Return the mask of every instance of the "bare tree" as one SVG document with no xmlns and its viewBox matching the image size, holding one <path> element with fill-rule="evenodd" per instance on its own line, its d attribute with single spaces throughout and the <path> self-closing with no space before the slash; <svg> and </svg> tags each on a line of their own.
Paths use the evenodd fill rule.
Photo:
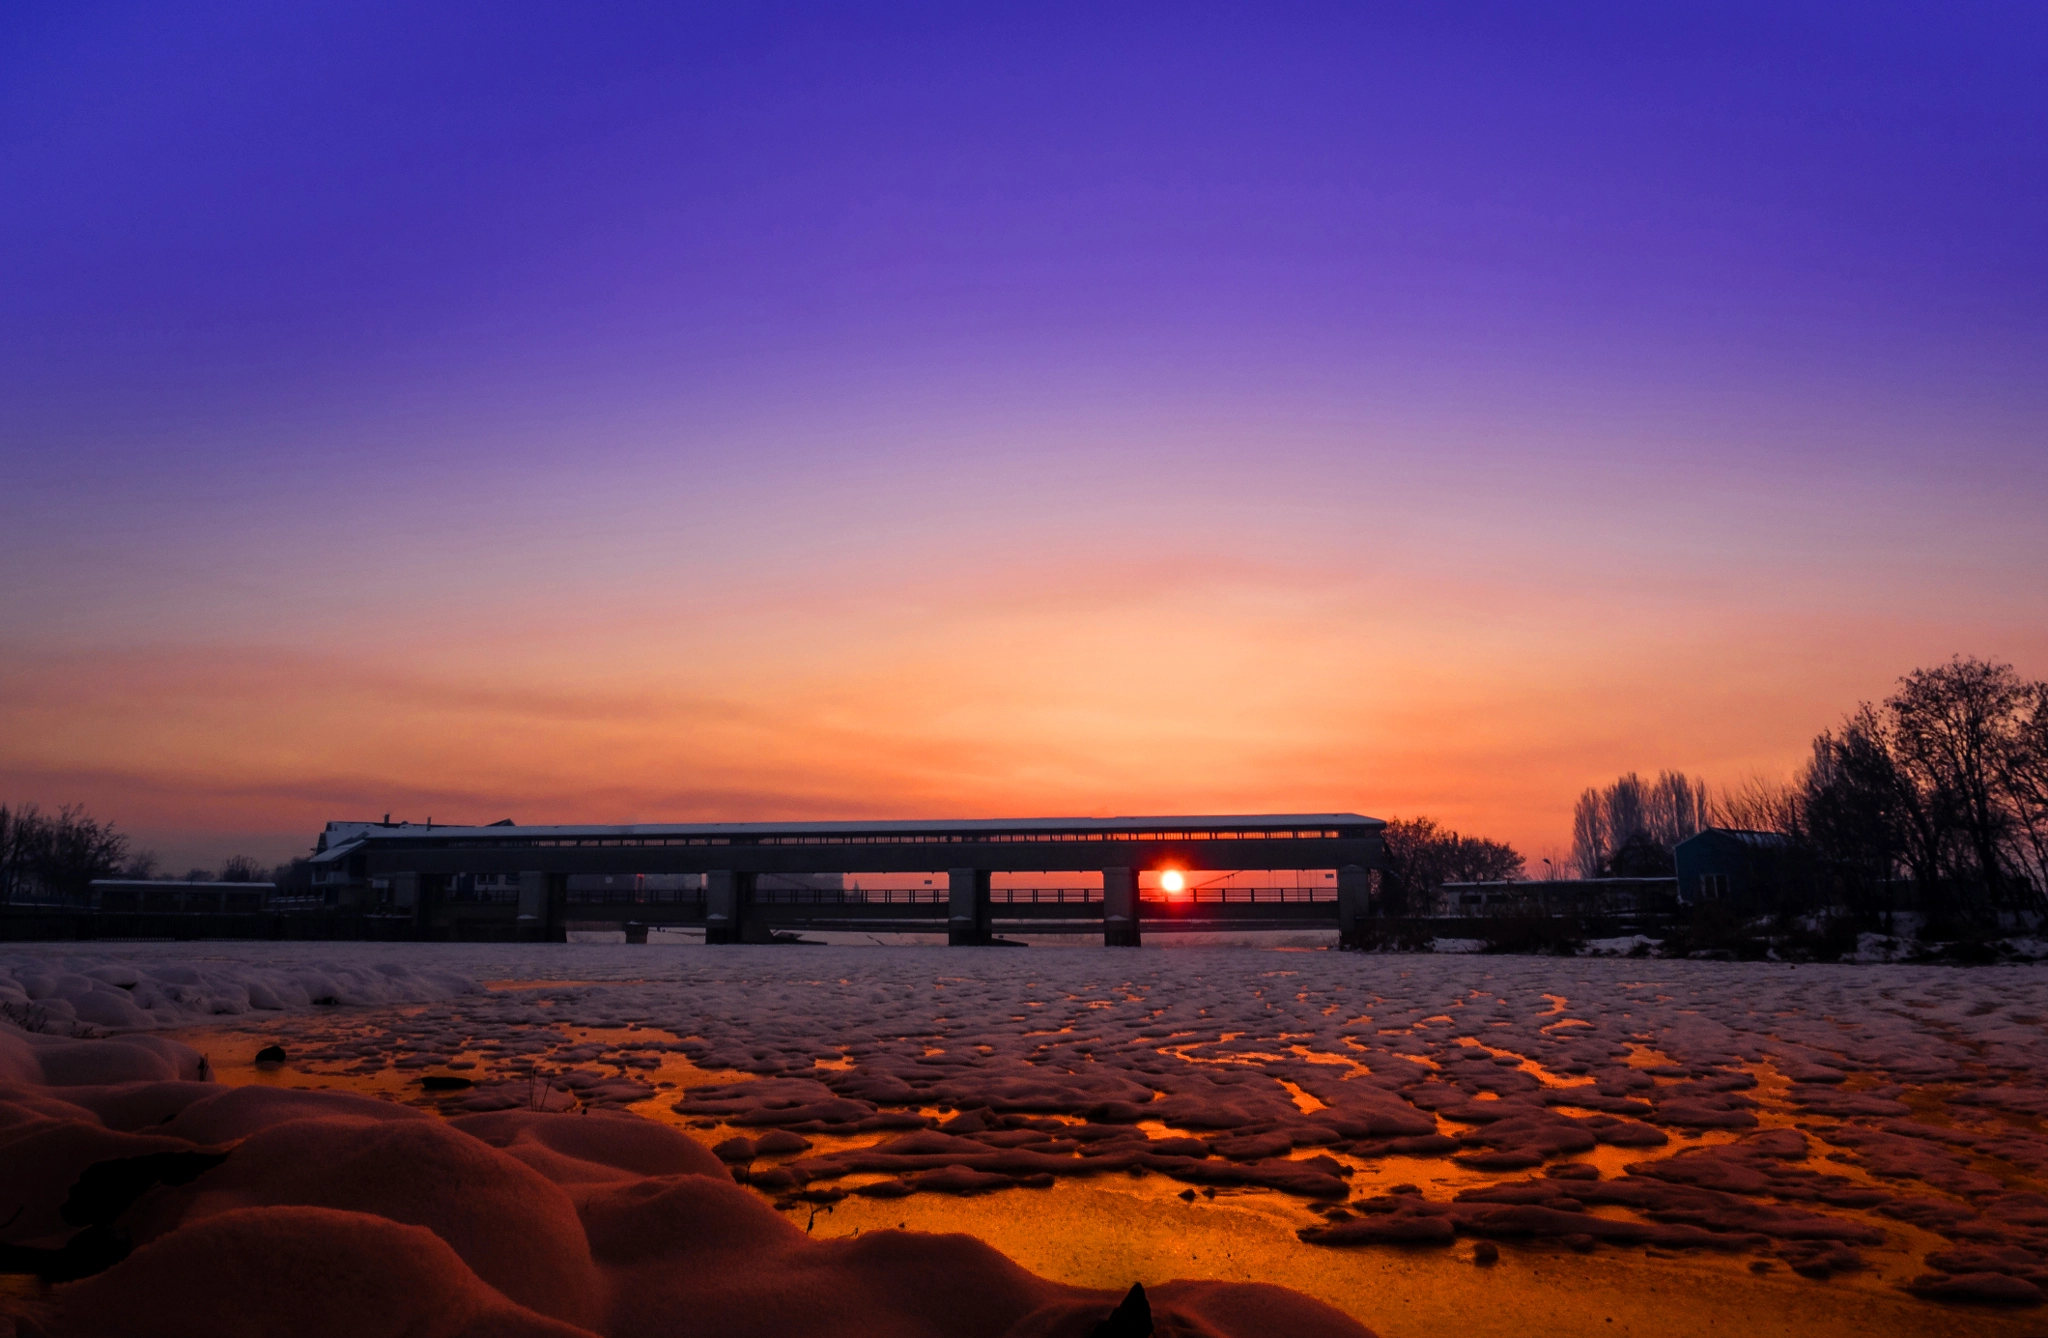
<svg viewBox="0 0 2048 1338">
<path fill-rule="evenodd" d="M 1524 870 L 1524 858 L 1508 844 L 1464 835 L 1439 826 L 1433 819 L 1422 817 L 1413 819 L 1392 819 L 1382 833 L 1386 860 L 1382 883 L 1386 909 L 1394 915 L 1410 913 L 1424 896 L 1443 883 L 1458 881 L 1502 881 L 1520 878 Z"/>
<path fill-rule="evenodd" d="M 1835 729 L 1818 737 L 1799 801 L 1807 834 L 1824 857 L 1865 889 L 1887 888 L 1900 873 L 1912 881 L 1924 906 L 1980 919 L 2001 910 L 2040 909 L 2048 895 L 2048 752 L 2042 741 L 2048 729 L 2048 684 L 2023 681 L 2010 666 L 1957 656 L 1947 665 L 1915 671 L 1900 680 L 1899 690 L 1879 705 L 1862 704 Z"/>
<path fill-rule="evenodd" d="M 1664 771 L 1647 784 L 1637 773 L 1627 773 L 1608 786 L 1584 790 L 1575 805 L 1573 859 L 1582 877 L 1603 877 L 1615 872 L 1614 862 L 1620 851 L 1629 850 L 1631 866 L 1642 867 L 1654 848 L 1665 851 L 1667 863 L 1669 849 L 1709 825 L 1711 811 L 1706 784 L 1680 772 Z"/>
<path fill-rule="evenodd" d="M 83 898 L 93 878 L 106 877 L 120 868 L 127 852 L 127 840 L 110 825 L 92 818 L 76 805 L 68 805 L 49 816 L 32 803 L 0 810 L 0 892 L 7 901 Z"/>
<path fill-rule="evenodd" d="M 1646 790 L 1644 798 L 1643 829 L 1654 841 L 1668 849 L 1707 827 L 1711 819 L 1711 805 L 1707 786 L 1679 772 L 1663 771 Z"/>
<path fill-rule="evenodd" d="M 267 872 L 266 868 L 250 857 L 242 855 L 230 856 L 222 863 L 217 880 L 227 882 L 250 882 L 263 881 Z"/>
<path fill-rule="evenodd" d="M 1906 771 L 1932 796 L 1954 828 L 1963 855 L 1994 902 L 2008 902 L 2012 873 L 2008 852 L 2014 817 L 2000 792 L 1999 773 L 2013 759 L 2021 727 L 2021 712 L 2029 688 L 2009 666 L 1957 658 L 1945 667 L 1911 672 L 1885 706 L 1895 722 L 1895 739 Z"/>
<path fill-rule="evenodd" d="M 1800 788 L 1756 774 L 1733 786 L 1725 788 L 1711 804 L 1709 825 L 1739 830 L 1790 833 L 1801 828 Z"/>
<path fill-rule="evenodd" d="M 2048 896 L 2048 682 L 2030 683 L 2018 704 L 2009 746 L 1995 762 L 1997 788 L 2010 813 L 2017 840 L 2014 845 L 2028 881 L 2038 896 Z"/>
<path fill-rule="evenodd" d="M 1598 877 L 1605 868 L 1616 843 L 1608 825 L 1606 808 L 1599 789 L 1589 788 L 1580 795 L 1574 806 L 1573 827 L 1573 861 L 1581 877 L 1589 878 Z"/>
<path fill-rule="evenodd" d="M 23 885 L 34 840 L 33 833 L 40 822 L 40 815 L 34 805 L 0 806 L 0 904 L 12 902 Z"/>
</svg>

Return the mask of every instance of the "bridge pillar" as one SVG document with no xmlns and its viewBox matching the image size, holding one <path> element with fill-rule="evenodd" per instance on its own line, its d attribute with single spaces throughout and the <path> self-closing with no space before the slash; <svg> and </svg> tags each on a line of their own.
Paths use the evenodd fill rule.
<svg viewBox="0 0 2048 1338">
<path fill-rule="evenodd" d="M 1363 924 L 1369 913 L 1370 871 L 1359 865 L 1346 865 L 1337 870 L 1338 914 L 1341 947 L 1355 947 L 1359 945 Z"/>
<path fill-rule="evenodd" d="M 717 870 L 707 873 L 705 883 L 705 943 L 710 944 L 727 944 L 745 941 L 746 906 L 752 889 L 753 875 L 727 870 Z"/>
<path fill-rule="evenodd" d="M 562 872 L 552 872 L 545 875 L 545 910 L 542 921 L 542 934 L 548 941 L 566 942 L 566 922 L 568 914 L 568 902 L 567 897 L 569 874 Z"/>
<path fill-rule="evenodd" d="M 548 919 L 548 876 L 545 872 L 527 871 L 518 874 L 518 898 L 515 924 L 517 933 L 522 941 L 544 938 Z"/>
<path fill-rule="evenodd" d="M 1137 871 L 1129 867 L 1103 869 L 1103 898 L 1104 942 L 1106 946 L 1140 946 L 1139 891 Z"/>
<path fill-rule="evenodd" d="M 949 945 L 986 945 L 992 940 L 990 891 L 992 879 L 990 871 L 967 868 L 948 870 L 949 910 L 948 924 Z"/>
</svg>

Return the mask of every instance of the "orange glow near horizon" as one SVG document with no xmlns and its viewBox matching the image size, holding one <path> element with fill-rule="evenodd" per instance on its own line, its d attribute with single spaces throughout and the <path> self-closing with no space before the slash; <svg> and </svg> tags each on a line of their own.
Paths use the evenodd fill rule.
<svg viewBox="0 0 2048 1338">
<path fill-rule="evenodd" d="M 444 584 L 367 589 L 368 573 L 294 568 L 326 551 L 277 546 L 277 589 L 330 585 L 331 604 L 251 598 L 237 625 L 156 626 L 141 606 L 101 611 L 106 623 L 10 644 L 0 659 L 0 802 L 81 803 L 175 864 L 304 853 L 325 820 L 394 816 L 448 822 L 644 822 L 1354 811 L 1381 818 L 1422 816 L 1515 846 L 1533 867 L 1566 856 L 1573 798 L 1624 771 L 1683 770 L 1718 786 L 1791 774 L 1817 734 L 1910 669 L 1962 650 L 2006 657 L 2032 676 L 2048 669 L 2048 618 L 2023 635 L 1928 588 L 1814 568 L 1764 587 L 1752 559 L 1693 574 L 1681 604 L 1658 565 L 1616 566 L 1594 515 L 1520 525 L 1494 507 L 1487 533 L 1445 549 L 1412 517 L 1376 529 L 1377 548 L 1314 550 L 1192 543 L 1180 551 L 1015 547 L 942 528 L 872 558 L 768 549 L 755 569 L 700 563 L 564 527 L 540 546 L 504 549 L 506 570 L 444 563 Z M 805 532 L 828 549 L 834 522 L 822 515 Z M 1164 640 L 1184 649 L 1167 659 L 1142 653 Z M 1342 516 L 1301 509 L 1336 534 Z M 1584 635 L 1619 619 L 1627 635 Z"/>
<path fill-rule="evenodd" d="M 858 628 L 858 615 L 754 624 L 751 644 L 636 627 L 581 639 L 572 630 L 531 645 L 412 632 L 379 645 L 290 649 L 241 645 L 20 655 L 0 669 L 0 799 L 84 804 L 172 862 L 206 863 L 243 850 L 269 860 L 304 851 L 327 819 L 394 816 L 448 822 L 623 822 L 1355 811 L 1382 818 L 1428 815 L 1464 832 L 1510 841 L 1531 863 L 1564 857 L 1574 796 L 1627 770 L 1682 769 L 1718 785 L 1792 773 L 1814 734 L 1917 662 L 1945 659 L 1945 642 L 1882 655 L 1849 634 L 1764 668 L 1721 663 L 1702 649 L 1731 628 L 1668 629 L 1623 650 L 1415 608 L 1404 598 L 1345 608 L 1342 599 L 1163 590 L 1109 606 L 938 610 L 930 627 Z M 1121 653 L 1152 630 L 1195 625 L 1207 650 L 1163 669 Z M 589 653 L 579 665 L 557 658 L 579 640 Z M 1569 621 L 1553 609 L 1526 622 Z M 1787 643 L 1818 634 L 1780 628 Z"/>
</svg>

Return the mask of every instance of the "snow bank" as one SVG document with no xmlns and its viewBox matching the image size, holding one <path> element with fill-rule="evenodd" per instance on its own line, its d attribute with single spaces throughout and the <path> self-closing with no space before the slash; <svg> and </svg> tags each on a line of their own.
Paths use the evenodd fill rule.
<svg viewBox="0 0 2048 1338">
<path fill-rule="evenodd" d="M 24 1029 L 67 1033 L 96 1029 L 127 1031 L 189 1025 L 223 1016 L 326 1005 L 388 1005 L 445 999 L 480 989 L 476 982 L 458 971 L 421 964 L 403 965 L 390 961 L 355 963 L 317 959 L 287 964 L 183 953 L 87 952 L 68 944 L 65 952 L 15 953 L 0 957 L 0 1017 Z"/>
<path fill-rule="evenodd" d="M 1611 957 L 1636 957 L 1648 955 L 1660 947 L 1662 941 L 1638 934 L 1627 936 L 1587 940 L 1583 946 L 1583 955 Z"/>
<path fill-rule="evenodd" d="M 1842 961 L 1852 963 L 1887 963 L 1910 959 L 1918 952 L 1918 945 L 1910 940 L 1877 933 L 1866 932 L 1859 934 L 1856 948 L 1842 956 Z"/>
</svg>

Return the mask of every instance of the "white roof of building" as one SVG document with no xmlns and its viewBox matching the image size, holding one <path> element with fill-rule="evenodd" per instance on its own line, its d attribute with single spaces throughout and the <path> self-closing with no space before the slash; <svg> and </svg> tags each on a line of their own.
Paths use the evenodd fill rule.
<svg viewBox="0 0 2048 1338">
<path fill-rule="evenodd" d="M 276 890 L 272 881 L 228 881 L 208 880 L 111 878 L 90 880 L 89 886 L 99 888 L 173 890 L 188 891 L 194 890 L 215 891 L 255 891 Z"/>
<path fill-rule="evenodd" d="M 330 861 L 367 840 L 388 841 L 507 838 L 557 840 L 681 837 L 712 837 L 905 835 L 980 832 L 1113 832 L 1129 830 L 1187 833 L 1220 830 L 1286 830 L 1384 826 L 1383 820 L 1352 813 L 1307 814 L 1167 815 L 1115 817 L 1059 817 L 935 820 L 815 821 L 724 823 L 513 826 L 505 823 L 486 826 L 360 822 L 330 822 L 321 836 L 316 862 Z"/>
</svg>

